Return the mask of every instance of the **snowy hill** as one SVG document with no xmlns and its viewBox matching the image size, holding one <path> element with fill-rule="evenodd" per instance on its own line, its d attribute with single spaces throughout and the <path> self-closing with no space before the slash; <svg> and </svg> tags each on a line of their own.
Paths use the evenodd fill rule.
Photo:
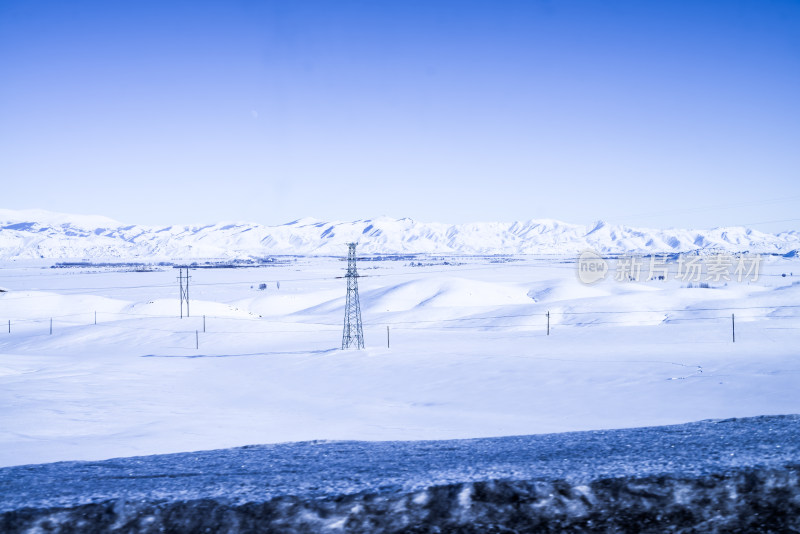
<svg viewBox="0 0 800 534">
<path fill-rule="evenodd" d="M 138 259 L 249 258 L 274 254 L 341 255 L 347 242 L 358 241 L 360 253 L 508 254 L 573 254 L 588 248 L 607 253 L 642 252 L 682 252 L 694 250 L 712 250 L 787 253 L 800 248 L 800 233 L 793 231 L 774 235 L 740 227 L 717 228 L 712 230 L 657 230 L 608 225 L 602 222 L 587 226 L 542 219 L 511 223 L 489 222 L 451 225 L 385 217 L 347 222 L 328 222 L 307 218 L 276 226 L 239 222 L 192 226 L 155 227 L 123 224 L 105 217 L 60 214 L 39 210 L 0 210 L 0 260 L 45 258 L 52 259 L 131 260 Z"/>
</svg>

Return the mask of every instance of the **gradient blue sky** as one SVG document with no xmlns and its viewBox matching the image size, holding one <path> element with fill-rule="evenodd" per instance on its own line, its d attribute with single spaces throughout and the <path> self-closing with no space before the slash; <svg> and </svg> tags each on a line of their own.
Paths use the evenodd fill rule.
<svg viewBox="0 0 800 534">
<path fill-rule="evenodd" d="M 125 222 L 154 225 L 239 220 L 276 224 L 305 216 L 346 221 L 383 215 L 446 222 L 553 218 L 582 224 L 596 220 L 655 227 L 706 227 L 746 224 L 767 232 L 800 227 L 800 1 L 607 0 L 450 1 L 150 1 L 120 2 L 0 0 L 0 206 L 107 215 Z"/>
</svg>

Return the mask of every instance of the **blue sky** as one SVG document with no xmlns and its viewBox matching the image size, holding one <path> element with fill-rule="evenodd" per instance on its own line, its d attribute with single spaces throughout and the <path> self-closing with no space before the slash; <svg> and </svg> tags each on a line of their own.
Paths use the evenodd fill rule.
<svg viewBox="0 0 800 534">
<path fill-rule="evenodd" d="M 126 222 L 158 225 L 243 220 L 275 225 L 305 216 L 346 221 L 383 215 L 447 222 L 551 218 L 587 224 L 595 220 L 654 227 L 706 227 L 747 224 L 764 231 L 800 228 L 800 1 L 536 1 L 440 1 L 66 2 L 0 0 L 0 170 L 3 207 L 101 214 Z"/>
</svg>

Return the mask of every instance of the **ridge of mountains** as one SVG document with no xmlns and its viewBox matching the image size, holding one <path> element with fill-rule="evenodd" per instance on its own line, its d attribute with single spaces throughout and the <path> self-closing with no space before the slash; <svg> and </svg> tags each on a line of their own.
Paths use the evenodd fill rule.
<svg viewBox="0 0 800 534">
<path fill-rule="evenodd" d="M 225 259 L 245 259 L 276 255 L 346 255 L 346 243 L 357 241 L 359 254 L 575 254 L 590 248 L 604 254 L 639 253 L 673 253 L 695 251 L 709 251 L 787 254 L 800 249 L 800 232 L 794 231 L 772 234 L 742 227 L 723 227 L 707 230 L 635 228 L 623 225 L 610 225 L 600 221 L 590 226 L 566 223 L 549 219 L 534 219 L 509 223 L 485 222 L 458 224 L 430 223 L 384 217 L 346 222 L 330 222 L 306 218 L 275 226 L 243 222 L 227 222 L 204 225 L 177 225 L 161 227 L 124 224 L 105 217 L 63 214 L 40 210 L 0 210 L 0 260 L 31 259 L 110 261 L 220 258 Z"/>
</svg>

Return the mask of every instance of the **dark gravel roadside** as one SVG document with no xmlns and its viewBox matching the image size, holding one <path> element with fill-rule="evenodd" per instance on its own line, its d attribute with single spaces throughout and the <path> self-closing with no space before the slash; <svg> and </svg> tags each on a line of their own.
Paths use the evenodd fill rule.
<svg viewBox="0 0 800 534">
<path fill-rule="evenodd" d="M 784 415 L 701 422 L 672 426 L 466 440 L 400 442 L 307 442 L 86 462 L 68 462 L 0 468 L 0 530 L 14 532 L 37 528 L 47 531 L 196 531 L 238 531 L 314 532 L 325 530 L 352 532 L 500 532 L 557 531 L 592 532 L 619 531 L 731 532 L 746 521 L 751 532 L 800 532 L 800 415 Z"/>
</svg>

